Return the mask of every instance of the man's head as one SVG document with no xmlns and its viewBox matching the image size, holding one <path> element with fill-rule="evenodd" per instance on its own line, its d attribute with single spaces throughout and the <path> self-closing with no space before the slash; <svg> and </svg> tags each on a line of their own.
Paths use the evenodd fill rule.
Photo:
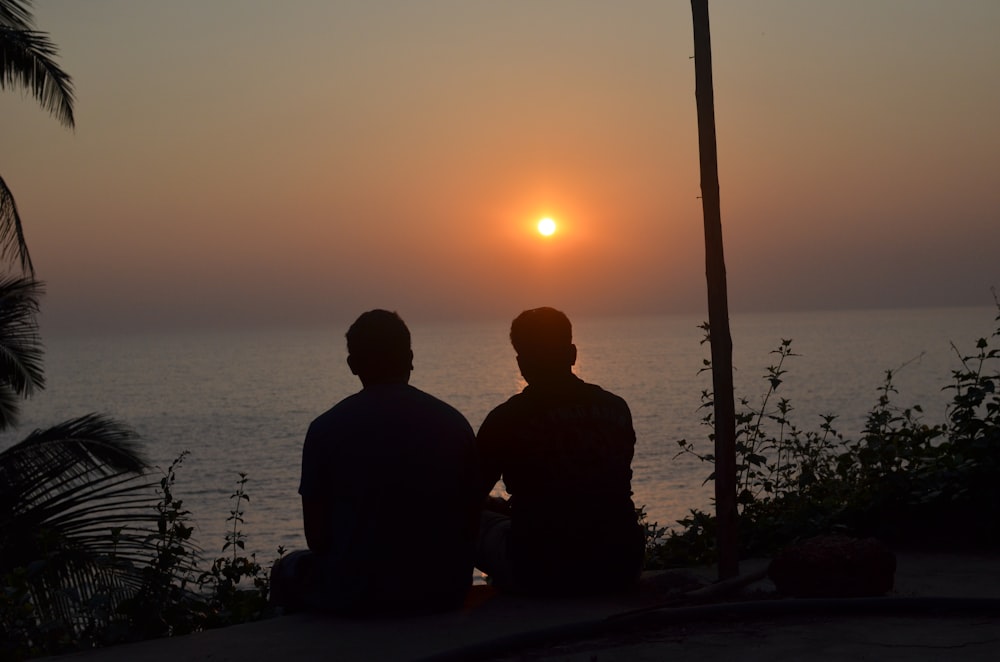
<svg viewBox="0 0 1000 662">
<path fill-rule="evenodd" d="M 511 342 L 517 354 L 517 361 L 523 377 L 529 383 L 569 374 L 576 361 L 576 348 L 572 341 L 572 326 L 567 316 L 560 311 L 548 306 L 524 311 L 512 322 L 510 334 Z"/>
<path fill-rule="evenodd" d="M 353 374 L 358 375 L 364 385 L 383 383 L 407 383 L 412 369 L 412 355 L 410 334 L 406 325 L 396 312 L 377 309 L 363 313 L 351 326 L 346 333 L 348 352 L 348 363 Z"/>
</svg>

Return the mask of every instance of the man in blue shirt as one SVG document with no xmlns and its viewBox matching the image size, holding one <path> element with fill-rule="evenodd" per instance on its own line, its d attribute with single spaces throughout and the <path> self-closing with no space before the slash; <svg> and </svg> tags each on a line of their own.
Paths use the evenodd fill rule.
<svg viewBox="0 0 1000 662">
<path fill-rule="evenodd" d="M 300 488 L 307 549 L 293 553 L 281 561 L 272 573 L 272 602 L 291 608 L 309 608 L 352 614 L 406 611 L 433 611 L 460 607 L 471 584 L 474 544 L 481 498 L 477 490 L 477 465 L 473 431 L 464 416 L 451 406 L 408 384 L 413 359 L 408 328 L 397 313 L 374 309 L 361 315 L 347 332 L 348 366 L 362 383 L 362 390 L 335 405 L 311 423 L 304 442 Z"/>
</svg>

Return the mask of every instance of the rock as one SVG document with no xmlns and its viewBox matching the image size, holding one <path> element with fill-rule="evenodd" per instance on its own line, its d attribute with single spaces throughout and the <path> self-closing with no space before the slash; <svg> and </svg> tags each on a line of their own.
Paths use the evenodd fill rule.
<svg viewBox="0 0 1000 662">
<path fill-rule="evenodd" d="M 893 589 L 896 564 L 895 555 L 883 544 L 873 538 L 857 539 L 841 535 L 823 535 L 789 546 L 776 556 L 769 566 L 768 574 L 780 593 L 796 597 L 866 597 L 883 595 Z"/>
</svg>

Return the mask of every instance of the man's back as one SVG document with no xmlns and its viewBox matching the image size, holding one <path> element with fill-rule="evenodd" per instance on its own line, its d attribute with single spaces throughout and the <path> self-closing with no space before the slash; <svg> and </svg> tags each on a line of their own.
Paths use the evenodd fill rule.
<svg viewBox="0 0 1000 662">
<path fill-rule="evenodd" d="M 271 569 L 271 599 L 273 604 L 289 609 L 308 608 L 351 613 L 437 610 L 460 607 L 470 586 L 478 510 L 481 502 L 476 486 L 477 468 L 474 435 L 468 421 L 453 407 L 407 384 L 414 366 L 410 331 L 397 313 L 378 308 L 361 314 L 347 331 L 347 365 L 362 383 L 362 391 L 345 399 L 311 422 L 303 448 L 300 488 L 304 532 L 308 548 L 289 553 Z"/>
<path fill-rule="evenodd" d="M 603 584 L 623 586 L 637 573 L 641 558 L 641 536 L 631 495 L 631 462 L 634 450 L 635 436 L 627 403 L 619 397 L 570 374 L 557 382 L 529 386 L 490 413 L 479 430 L 477 441 L 488 481 L 501 475 L 510 495 L 511 525 L 509 544 L 516 574 L 521 584 L 570 585 L 598 588 Z"/>
<path fill-rule="evenodd" d="M 358 602 L 384 608 L 403 607 L 410 601 L 460 601 L 471 581 L 473 530 L 469 527 L 477 505 L 475 488 L 476 462 L 472 428 L 459 412 L 443 402 L 407 384 L 383 384 L 371 386 L 337 404 L 312 422 L 305 440 L 300 491 L 303 497 L 323 503 L 331 547 L 323 552 L 327 569 L 324 575 L 333 600 L 349 608 Z"/>
</svg>

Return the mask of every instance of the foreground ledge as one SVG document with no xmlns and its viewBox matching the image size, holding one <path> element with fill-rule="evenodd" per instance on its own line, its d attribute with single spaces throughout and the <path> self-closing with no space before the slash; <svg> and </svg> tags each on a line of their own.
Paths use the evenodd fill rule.
<svg viewBox="0 0 1000 662">
<path fill-rule="evenodd" d="M 645 573 L 639 590 L 628 594 L 592 598 L 540 599 L 499 594 L 487 587 L 475 587 L 465 608 L 445 614 L 358 620 L 308 613 L 287 615 L 247 624 L 166 639 L 158 639 L 63 656 L 59 660 L 178 662 L 197 660 L 248 662 L 279 660 L 453 660 L 486 659 L 528 647 L 544 647 L 554 642 L 604 637 L 604 645 L 638 646 L 649 651 L 652 660 L 664 652 L 653 648 L 670 644 L 680 646 L 677 639 L 636 636 L 636 630 L 659 630 L 672 623 L 712 622 L 722 658 L 701 650 L 701 660 L 731 659 L 732 650 L 724 644 L 727 636 L 739 636 L 738 625 L 761 615 L 773 619 L 785 614 L 822 613 L 839 618 L 864 604 L 846 601 L 819 603 L 815 601 L 773 600 L 773 587 L 765 578 L 740 588 L 740 595 L 719 596 L 714 604 L 693 605 L 676 597 L 714 579 L 714 569 L 700 568 L 691 570 Z M 895 593 L 886 598 L 868 599 L 871 605 L 904 608 L 906 622 L 925 616 L 917 613 L 920 605 L 936 604 L 954 609 L 964 604 L 971 619 L 1000 608 L 1000 555 L 898 553 Z M 760 575 L 767 560 L 742 562 L 741 575 Z M 641 659 L 640 651 L 629 651 L 629 658 Z M 834 633 L 828 626 L 812 629 Z M 730 598 L 739 604 L 725 606 Z"/>
</svg>

